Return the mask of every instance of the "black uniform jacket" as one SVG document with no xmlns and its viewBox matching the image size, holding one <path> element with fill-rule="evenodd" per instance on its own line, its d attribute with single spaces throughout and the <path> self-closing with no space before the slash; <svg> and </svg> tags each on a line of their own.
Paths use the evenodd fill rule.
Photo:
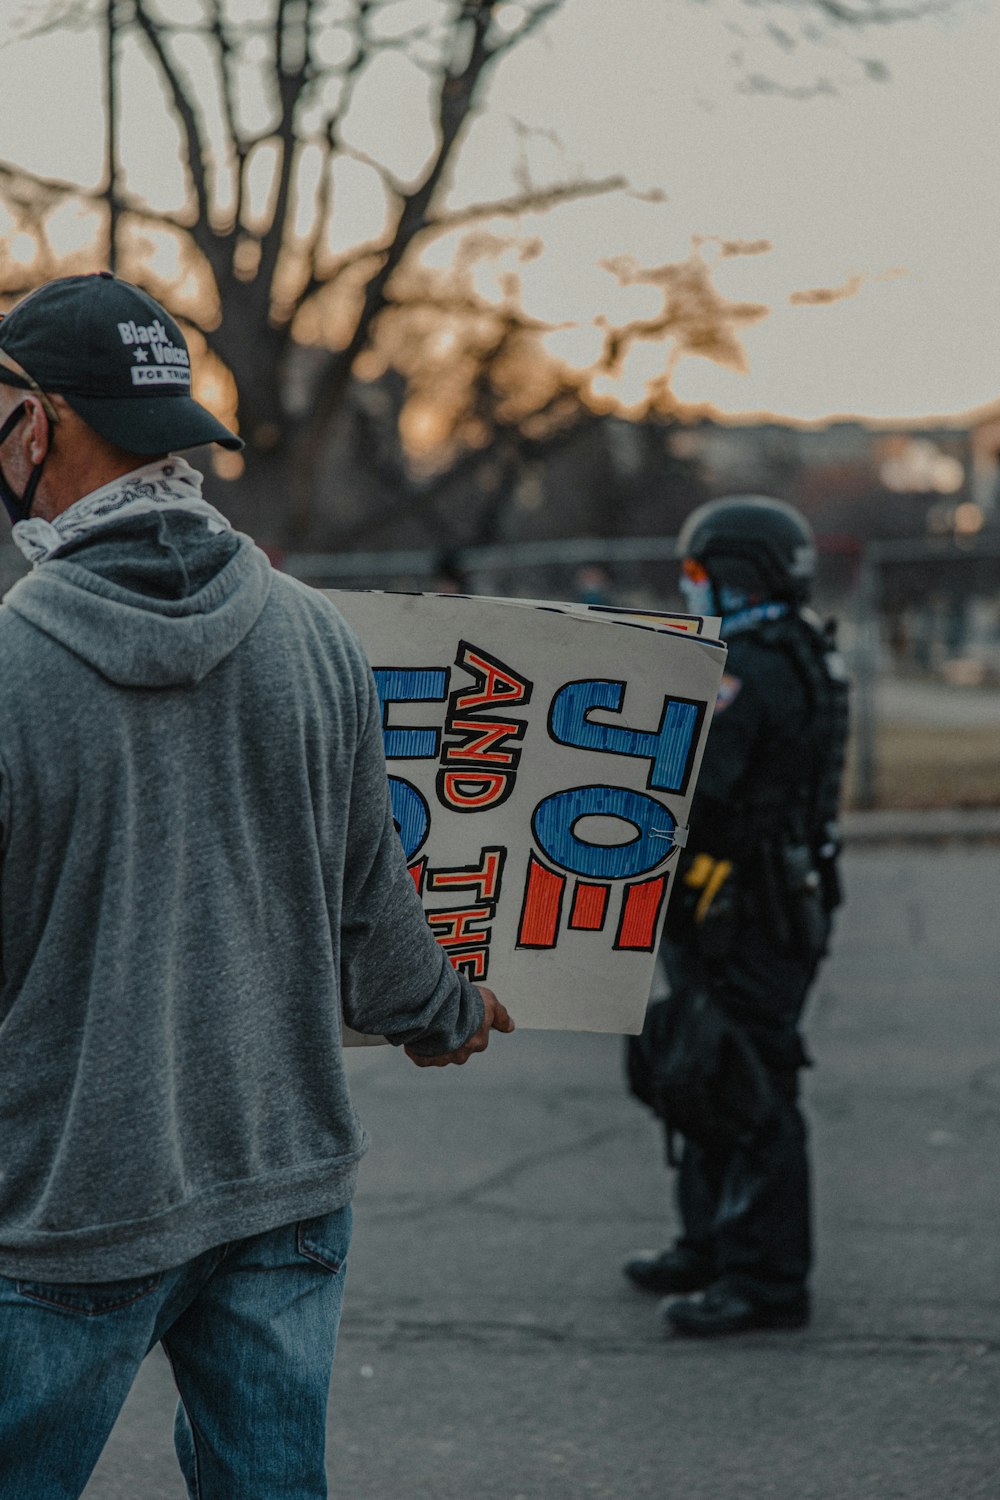
<svg viewBox="0 0 1000 1500">
<path fill-rule="evenodd" d="M 777 935 L 764 898 L 766 860 L 801 809 L 819 750 L 809 693 L 789 651 L 780 644 L 780 633 L 771 626 L 764 633 L 751 629 L 733 636 L 692 806 L 687 847 L 682 852 L 666 922 L 663 955 L 673 984 L 688 976 L 708 982 L 728 1015 L 746 1027 L 771 1066 L 794 1069 L 806 1061 L 796 1028 L 815 965 L 804 961 Z M 705 855 L 733 866 L 710 903 L 705 902 L 705 884 L 691 885 L 706 863 Z M 780 629 L 799 628 L 791 620 Z"/>
</svg>

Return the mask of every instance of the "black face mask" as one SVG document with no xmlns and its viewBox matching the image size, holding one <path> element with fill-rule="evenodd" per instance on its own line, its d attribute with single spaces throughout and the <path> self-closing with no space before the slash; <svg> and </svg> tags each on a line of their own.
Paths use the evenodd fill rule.
<svg viewBox="0 0 1000 1500">
<path fill-rule="evenodd" d="M 22 496 L 18 496 L 11 486 L 0 468 L 0 498 L 13 524 L 28 518 L 31 506 L 44 464 L 44 460 L 33 467 Z M 4 444 L 26 413 L 27 404 L 23 401 L 10 414 L 0 428 L 0 448 Z"/>
</svg>

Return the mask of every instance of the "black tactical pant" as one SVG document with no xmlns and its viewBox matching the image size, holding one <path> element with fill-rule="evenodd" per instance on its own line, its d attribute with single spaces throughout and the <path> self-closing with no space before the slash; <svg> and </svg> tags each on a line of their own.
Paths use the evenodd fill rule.
<svg viewBox="0 0 1000 1500">
<path fill-rule="evenodd" d="M 774 1119 L 751 1147 L 726 1150 L 685 1142 L 676 1188 L 683 1231 L 678 1244 L 704 1260 L 714 1279 L 726 1279 L 748 1296 L 776 1304 L 802 1302 L 812 1261 L 810 1182 L 806 1125 L 798 1104 L 798 1069 L 807 1062 L 797 1027 L 815 967 L 773 947 L 755 923 L 740 934 L 728 963 L 715 969 L 709 982 L 714 997 L 754 1042 L 774 1088 L 777 1104 Z M 672 986 L 706 979 L 705 965 L 681 944 L 667 941 L 661 950 Z"/>
</svg>

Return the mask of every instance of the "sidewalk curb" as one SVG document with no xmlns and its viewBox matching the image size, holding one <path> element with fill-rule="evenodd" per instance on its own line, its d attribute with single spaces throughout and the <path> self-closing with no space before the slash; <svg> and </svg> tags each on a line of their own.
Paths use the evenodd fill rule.
<svg viewBox="0 0 1000 1500">
<path fill-rule="evenodd" d="M 846 812 L 840 821 L 845 844 L 851 846 L 898 842 L 923 842 L 1000 840 L 1000 808 L 943 808 L 939 809 L 888 809 Z"/>
</svg>

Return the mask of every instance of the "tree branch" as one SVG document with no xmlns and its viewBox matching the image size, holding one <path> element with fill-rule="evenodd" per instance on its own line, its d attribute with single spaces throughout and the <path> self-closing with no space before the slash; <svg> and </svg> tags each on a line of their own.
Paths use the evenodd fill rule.
<svg viewBox="0 0 1000 1500">
<path fill-rule="evenodd" d="M 221 0 L 211 0 L 211 18 L 210 31 L 215 41 L 218 55 L 221 93 L 225 118 L 235 159 L 235 189 L 234 224 L 240 226 L 242 219 L 245 193 L 244 174 L 246 160 L 252 148 L 253 142 L 245 139 L 239 128 L 235 103 L 236 85 L 232 65 L 233 44 L 226 28 Z"/>
<path fill-rule="evenodd" d="M 319 264 L 320 249 L 332 208 L 333 192 L 332 165 L 336 152 L 346 150 L 340 136 L 340 125 L 348 109 L 361 73 L 371 54 L 371 45 L 367 25 L 368 14 L 372 7 L 371 0 L 355 0 L 354 26 L 354 50 L 343 71 L 342 87 L 336 108 L 327 117 L 323 129 L 324 159 L 321 168 L 314 225 L 305 250 L 306 278 L 294 301 L 293 312 L 298 310 L 310 293 L 324 283 Z"/>
<path fill-rule="evenodd" d="M 59 179 L 45 177 L 0 159 L 0 180 L 7 184 L 11 200 L 28 207 L 28 198 L 19 198 L 13 190 L 16 185 L 23 184 L 36 190 L 38 196 L 52 201 L 66 196 L 77 197 L 96 204 L 104 201 L 103 189 L 85 190 Z"/>
<path fill-rule="evenodd" d="M 488 317 L 503 321 L 504 326 L 503 340 L 507 340 L 512 333 L 526 333 L 545 334 L 575 325 L 567 322 L 553 323 L 537 319 L 511 308 L 494 306 L 473 296 L 439 294 L 430 291 L 423 293 L 387 294 L 385 307 L 400 311 L 411 311 L 419 309 L 432 309 L 443 314 L 463 314 L 474 317 Z"/>
<path fill-rule="evenodd" d="M 57 31 L 85 31 L 92 26 L 94 17 L 88 13 L 85 7 L 71 0 L 66 0 L 65 5 L 52 7 L 49 14 L 35 25 L 17 29 L 16 41 L 30 41 Z"/>
<path fill-rule="evenodd" d="M 627 179 L 620 174 L 593 181 L 578 181 L 530 190 L 501 199 L 470 204 L 463 208 L 428 216 L 424 227 L 428 231 L 442 232 L 461 224 L 488 217 L 515 217 L 526 212 L 545 211 L 562 203 L 624 189 L 628 186 Z"/>
<path fill-rule="evenodd" d="M 196 200 L 196 219 L 190 230 L 195 243 L 205 256 L 216 282 L 217 290 L 221 300 L 226 286 L 233 282 L 230 249 L 235 238 L 236 226 L 228 233 L 218 233 L 212 224 L 204 138 L 196 110 L 163 43 L 161 26 L 152 19 L 145 7 L 145 0 L 133 0 L 134 16 L 154 55 L 166 82 L 181 124 L 186 146 L 186 156 Z"/>
<path fill-rule="evenodd" d="M 339 146 L 340 154 L 372 169 L 377 175 L 393 197 L 403 202 L 406 196 L 406 187 L 385 165 L 360 148 L 351 146 L 341 142 Z"/>
<path fill-rule="evenodd" d="M 209 217 L 209 201 L 205 163 L 205 149 L 200 124 L 195 110 L 185 91 L 178 73 L 163 44 L 160 25 L 152 20 L 145 7 L 145 0 L 133 0 L 135 20 L 153 52 L 169 90 L 184 133 L 188 165 L 196 197 L 199 220 L 207 224 Z"/>
<path fill-rule="evenodd" d="M 811 0 L 812 4 L 823 14 L 836 23 L 860 27 L 872 24 L 892 24 L 900 21 L 919 19 L 931 14 L 939 14 L 949 8 L 949 0 L 925 0 L 914 5 L 884 6 L 881 0 L 868 0 L 868 8 L 862 9 L 844 4 L 839 0 Z"/>
<path fill-rule="evenodd" d="M 280 116 L 276 133 L 280 144 L 281 156 L 276 197 L 270 223 L 260 239 L 261 255 L 256 281 L 260 289 L 259 307 L 265 320 L 274 298 L 275 278 L 284 241 L 294 170 L 297 158 L 296 113 L 302 94 L 309 81 L 309 29 L 315 0 L 305 0 L 301 39 L 291 35 L 293 22 L 288 18 L 292 0 L 279 0 L 275 24 L 274 52 L 280 104 Z M 296 40 L 301 41 L 301 49 L 296 57 Z"/>
<path fill-rule="evenodd" d="M 522 24 L 501 41 L 493 44 L 491 51 L 493 56 L 497 57 L 518 45 L 530 34 L 539 28 L 547 19 L 561 8 L 562 0 L 545 0 L 527 17 Z"/>
<path fill-rule="evenodd" d="M 627 188 L 627 178 L 613 176 L 591 182 L 583 181 L 536 189 L 501 199 L 470 204 L 461 209 L 427 215 L 423 225 L 414 232 L 413 238 L 444 233 L 454 228 L 489 217 L 514 217 L 527 212 L 541 212 L 563 203 Z M 345 272 L 368 260 L 388 255 L 392 245 L 392 239 L 367 242 L 341 257 L 329 267 L 326 274 L 313 276 L 304 288 L 299 301 L 299 305 Z"/>
</svg>

